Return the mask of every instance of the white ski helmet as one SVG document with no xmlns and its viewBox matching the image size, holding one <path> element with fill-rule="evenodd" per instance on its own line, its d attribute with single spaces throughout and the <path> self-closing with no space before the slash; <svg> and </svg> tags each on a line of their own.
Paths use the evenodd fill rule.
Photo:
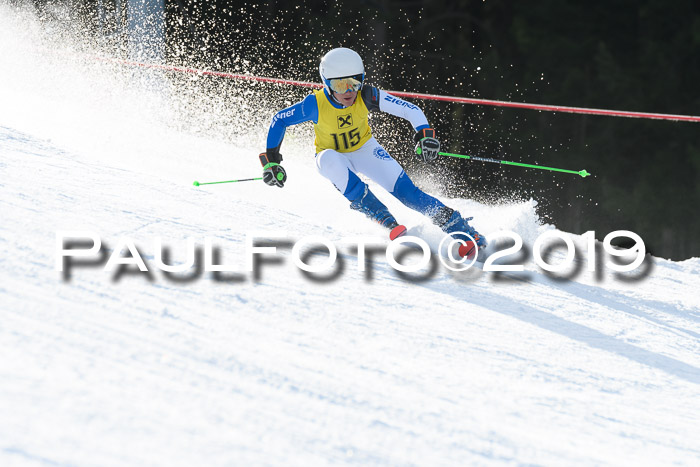
<svg viewBox="0 0 700 467">
<path fill-rule="evenodd" d="M 320 62 L 319 69 L 320 76 L 326 90 L 330 94 L 332 90 L 330 80 L 340 78 L 348 78 L 352 77 L 360 82 L 360 88 L 365 76 L 363 63 L 361 57 L 354 51 L 350 49 L 341 47 L 333 49 L 324 55 Z"/>
</svg>

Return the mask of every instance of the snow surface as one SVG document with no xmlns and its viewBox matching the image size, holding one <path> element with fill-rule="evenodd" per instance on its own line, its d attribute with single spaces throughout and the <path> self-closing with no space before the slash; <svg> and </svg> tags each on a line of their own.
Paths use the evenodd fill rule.
<svg viewBox="0 0 700 467">
<path fill-rule="evenodd" d="M 173 125 L 171 104 L 132 84 L 138 77 L 93 63 L 80 63 L 44 50 L 39 25 L 0 8 L 0 465 L 121 465 L 376 464 L 697 465 L 700 461 L 700 258 L 674 262 L 651 257 L 639 271 L 619 276 L 600 264 L 596 275 L 583 269 L 566 280 L 551 278 L 525 257 L 526 274 L 450 273 L 441 267 L 431 279 L 417 283 L 398 276 L 381 255 L 374 258 L 367 273 L 358 271 L 357 256 L 341 243 L 346 236 L 386 236 L 381 229 L 347 208 L 347 202 L 315 171 L 308 127 L 289 134 L 283 151 L 290 182 L 282 191 L 259 182 L 193 187 L 191 182 L 259 176 L 257 153 L 264 145 L 264 127 L 231 139 Z M 319 234 L 338 246 L 345 267 L 336 278 L 325 281 L 311 280 L 292 264 L 290 248 L 279 249 L 280 263 L 262 265 L 258 276 L 245 272 L 245 235 L 261 230 L 285 230 L 291 240 Z M 152 274 L 111 274 L 100 267 L 74 267 L 68 279 L 55 269 L 57 230 L 97 231 L 109 254 L 121 237 L 133 238 Z M 213 237 L 224 262 L 241 272 L 242 279 L 217 283 L 209 272 L 191 281 L 175 281 L 153 267 L 155 237 L 173 249 L 173 263 L 185 260 L 187 238 Z M 514 230 L 529 244 L 554 226 L 540 224 L 533 201 L 500 206 L 444 199 L 473 218 L 478 231 Z M 434 235 L 421 218 L 376 189 L 401 221 Z"/>
</svg>

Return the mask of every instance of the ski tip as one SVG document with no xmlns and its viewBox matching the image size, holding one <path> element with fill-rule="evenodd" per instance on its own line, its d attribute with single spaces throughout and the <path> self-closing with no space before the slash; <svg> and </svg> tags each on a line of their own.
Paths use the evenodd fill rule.
<svg viewBox="0 0 700 467">
<path fill-rule="evenodd" d="M 390 240 L 394 240 L 399 237 L 404 235 L 406 233 L 407 229 L 406 227 L 402 225 L 398 225 L 397 227 L 393 228 L 390 232 Z"/>
<path fill-rule="evenodd" d="M 201 184 L 197 181 L 194 181 L 193 184 L 194 186 L 198 186 Z"/>
<path fill-rule="evenodd" d="M 459 245 L 458 253 L 461 257 L 465 257 L 470 260 L 473 259 L 477 252 L 477 249 L 472 241 L 467 241 L 466 244 Z"/>
</svg>

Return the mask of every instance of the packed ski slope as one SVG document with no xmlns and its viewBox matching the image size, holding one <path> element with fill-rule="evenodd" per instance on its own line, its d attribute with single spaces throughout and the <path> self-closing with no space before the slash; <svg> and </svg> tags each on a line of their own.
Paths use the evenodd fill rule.
<svg viewBox="0 0 700 467">
<path fill-rule="evenodd" d="M 399 276 L 380 254 L 361 272 L 356 254 L 343 242 L 353 236 L 387 236 L 381 229 L 347 208 L 347 202 L 314 170 L 312 145 L 303 129 L 288 136 L 284 153 L 289 182 L 281 191 L 256 182 L 194 188 L 191 182 L 257 176 L 261 170 L 255 156 L 264 145 L 264 129 L 227 140 L 172 124 L 170 98 L 128 84 L 144 76 L 114 76 L 115 70 L 78 64 L 43 53 L 35 23 L 17 20 L 2 6 L 0 25 L 0 447 L 0 465 L 116 465 L 383 464 L 696 465 L 700 460 L 700 326 L 700 258 L 673 262 L 651 257 L 638 272 L 618 276 L 600 263 L 597 274 L 583 269 L 568 280 L 551 279 L 525 257 L 526 273 L 498 275 L 475 269 L 456 275 L 441 267 L 430 279 L 418 283 Z M 309 279 L 292 262 L 291 248 L 282 248 L 254 274 L 245 270 L 246 235 L 261 231 L 285 232 L 288 240 L 319 234 L 338 247 L 345 268 L 328 280 Z M 122 237 L 133 238 L 151 274 L 104 272 L 104 264 L 74 267 L 67 277 L 55 269 L 58 230 L 95 231 L 109 255 Z M 513 230 L 528 244 L 555 227 L 541 224 L 532 202 L 493 207 L 464 200 L 444 200 L 472 216 L 479 231 Z M 185 261 L 188 236 L 201 246 L 207 236 L 221 249 L 220 261 L 239 271 L 223 282 L 202 271 L 189 281 L 165 276 L 154 264 L 157 237 L 172 250 L 172 263 Z M 376 189 L 399 219 L 429 237 L 436 234 L 421 218 Z"/>
</svg>

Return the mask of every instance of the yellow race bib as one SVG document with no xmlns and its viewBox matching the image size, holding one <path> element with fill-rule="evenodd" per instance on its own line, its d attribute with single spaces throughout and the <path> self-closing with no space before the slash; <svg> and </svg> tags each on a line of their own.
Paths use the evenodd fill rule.
<svg viewBox="0 0 700 467">
<path fill-rule="evenodd" d="M 318 123 L 314 124 L 316 153 L 326 149 L 333 149 L 339 152 L 350 152 L 356 150 L 372 137 L 371 131 L 368 124 L 368 110 L 359 92 L 355 101 L 351 107 L 337 109 L 332 105 L 322 89 L 315 92 L 318 108 Z"/>
</svg>

